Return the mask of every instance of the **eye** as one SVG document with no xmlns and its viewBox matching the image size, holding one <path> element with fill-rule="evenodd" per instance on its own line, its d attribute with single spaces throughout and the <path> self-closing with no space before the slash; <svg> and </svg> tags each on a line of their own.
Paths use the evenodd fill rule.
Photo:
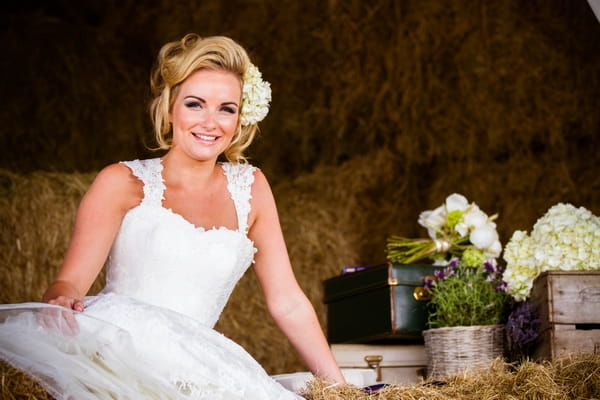
<svg viewBox="0 0 600 400">
<path fill-rule="evenodd" d="M 201 103 L 198 101 L 187 101 L 185 102 L 184 103 L 185 107 L 190 108 L 201 108 Z"/>
<path fill-rule="evenodd" d="M 224 106 L 220 109 L 223 111 L 231 114 L 235 114 L 237 113 L 237 109 L 234 107 L 228 106 Z"/>
</svg>

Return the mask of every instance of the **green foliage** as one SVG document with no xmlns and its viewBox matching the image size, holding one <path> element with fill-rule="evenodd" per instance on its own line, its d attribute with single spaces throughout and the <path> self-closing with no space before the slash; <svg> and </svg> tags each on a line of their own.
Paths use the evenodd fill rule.
<svg viewBox="0 0 600 400">
<path fill-rule="evenodd" d="M 497 283 L 493 275 L 485 271 L 484 267 L 471 268 L 459 262 L 455 268 L 448 267 L 446 271 L 448 275 L 436 281 L 430 289 L 432 295 L 432 299 L 429 304 L 430 308 L 429 319 L 429 327 L 434 328 L 458 326 L 468 326 L 496 324 L 501 322 L 508 296 L 505 291 L 496 289 Z"/>
</svg>

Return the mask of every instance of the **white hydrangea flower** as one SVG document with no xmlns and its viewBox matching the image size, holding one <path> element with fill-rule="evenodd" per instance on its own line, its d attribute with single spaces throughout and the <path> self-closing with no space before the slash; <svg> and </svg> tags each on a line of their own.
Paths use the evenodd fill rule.
<svg viewBox="0 0 600 400">
<path fill-rule="evenodd" d="M 243 78 L 242 102 L 241 115 L 240 117 L 242 126 L 248 126 L 259 122 L 265 118 L 268 113 L 271 99 L 271 91 L 270 84 L 262 79 L 262 74 L 255 65 L 249 64 Z"/>
<path fill-rule="evenodd" d="M 525 231 L 515 231 L 505 247 L 503 257 L 507 264 L 507 266 L 503 274 L 503 279 L 507 285 L 507 291 L 518 301 L 524 300 L 528 295 L 534 279 L 539 272 L 536 266 L 533 254 L 534 250 L 532 240 Z"/>
<path fill-rule="evenodd" d="M 506 246 L 504 256 L 507 266 L 504 276 L 510 293 L 517 299 L 523 299 L 527 297 L 533 281 L 540 273 L 550 270 L 595 270 L 600 269 L 600 218 L 594 215 L 588 210 L 582 207 L 577 208 L 570 204 L 559 203 L 549 209 L 545 215 L 536 222 L 529 237 L 526 232 L 520 231 L 515 232 Z"/>
</svg>

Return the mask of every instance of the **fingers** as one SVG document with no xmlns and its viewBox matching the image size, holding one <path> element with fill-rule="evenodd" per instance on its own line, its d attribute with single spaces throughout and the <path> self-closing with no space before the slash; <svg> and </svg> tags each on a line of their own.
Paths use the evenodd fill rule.
<svg viewBox="0 0 600 400">
<path fill-rule="evenodd" d="M 82 309 L 83 307 L 83 303 L 81 303 L 81 301 L 71 297 L 63 296 L 59 296 L 55 298 L 48 301 L 49 304 L 58 305 L 67 308 L 76 310 L 74 308 L 76 304 L 80 304 Z M 81 310 L 77 310 L 75 311 L 79 311 Z"/>
<path fill-rule="evenodd" d="M 39 311 L 41 312 L 36 313 L 36 317 L 39 324 L 43 327 L 49 330 L 58 330 L 59 328 L 57 322 L 56 313 L 57 309 L 44 308 Z"/>
<path fill-rule="evenodd" d="M 39 313 L 38 322 L 44 327 L 50 330 L 55 330 L 67 335 L 72 336 L 76 335 L 79 331 L 79 326 L 75 317 L 75 315 L 72 311 L 82 312 L 84 309 L 84 303 L 80 300 L 62 296 L 56 298 L 48 301 L 49 304 L 56 305 L 66 308 L 67 310 L 56 308 L 45 308 Z"/>
<path fill-rule="evenodd" d="M 84 310 L 84 303 L 80 300 L 75 300 L 72 306 L 72 309 L 79 312 L 83 312 Z"/>
<path fill-rule="evenodd" d="M 79 332 L 79 327 L 76 319 L 75 318 L 74 314 L 68 311 L 62 311 L 61 314 L 62 321 L 64 321 L 62 332 L 70 336 L 76 336 Z"/>
</svg>

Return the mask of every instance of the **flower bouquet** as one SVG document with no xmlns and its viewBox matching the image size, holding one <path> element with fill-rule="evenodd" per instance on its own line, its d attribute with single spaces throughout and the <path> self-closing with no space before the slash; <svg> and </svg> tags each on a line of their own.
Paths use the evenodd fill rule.
<svg viewBox="0 0 600 400">
<path fill-rule="evenodd" d="M 496 229 L 495 221 L 497 214 L 489 217 L 474 203 L 469 204 L 466 198 L 462 195 L 456 193 L 447 197 L 445 203 L 436 209 L 422 212 L 419 217 L 418 223 L 427 229 L 429 238 L 419 239 L 409 239 L 397 236 L 391 236 L 387 242 L 387 253 L 388 259 L 404 263 L 411 263 L 424 258 L 449 261 L 449 257 L 460 256 L 468 249 L 476 250 L 489 258 L 496 258 L 500 255 L 502 248 Z"/>
<path fill-rule="evenodd" d="M 423 332 L 428 360 L 429 377 L 440 377 L 489 362 L 503 353 L 503 327 L 502 322 L 508 297 L 502 279 L 503 270 L 496 261 L 502 250 L 494 221 L 498 215 L 488 216 L 474 203 L 469 203 L 465 197 L 456 193 L 447 197 L 445 203 L 434 210 L 421 212 L 417 222 L 428 230 L 428 238 L 412 239 L 393 235 L 387 239 L 386 254 L 389 262 L 410 263 L 427 258 L 440 268 L 434 272 L 434 278 L 425 278 L 425 288 L 430 294 L 428 319 L 429 329 Z"/>
<path fill-rule="evenodd" d="M 500 322 L 506 301 L 506 295 L 501 277 L 503 272 L 496 260 L 502 250 L 494 221 L 497 215 L 489 217 L 474 203 L 469 203 L 465 197 L 459 194 L 449 195 L 444 204 L 434 210 L 421 212 L 417 222 L 428 230 L 429 238 L 412 239 L 395 236 L 388 238 L 386 252 L 389 261 L 403 263 L 410 263 L 424 259 L 431 259 L 440 269 L 435 271 L 435 279 L 426 280 L 425 289 L 429 291 L 431 299 L 430 303 L 429 324 L 430 328 L 495 324 Z"/>
</svg>

